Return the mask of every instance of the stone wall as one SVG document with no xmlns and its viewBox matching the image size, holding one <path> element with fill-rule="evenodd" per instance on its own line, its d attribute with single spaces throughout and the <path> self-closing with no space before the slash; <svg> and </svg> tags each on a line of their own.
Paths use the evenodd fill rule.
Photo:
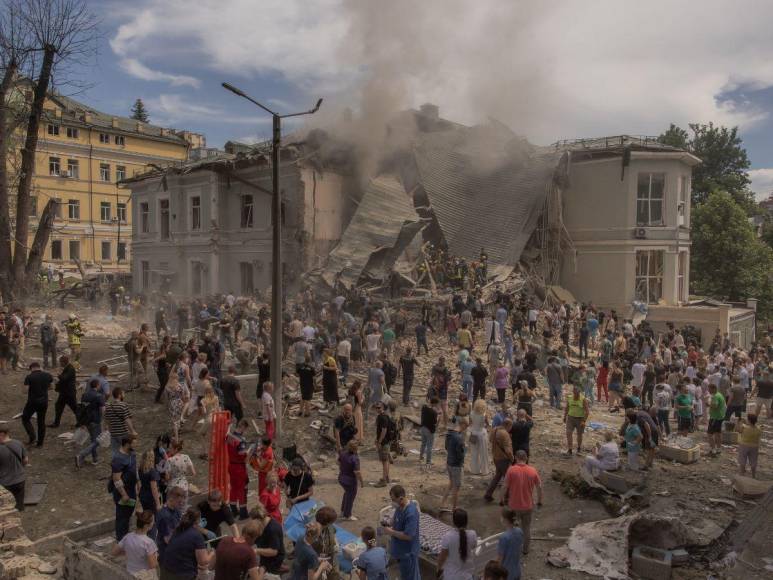
<svg viewBox="0 0 773 580">
<path fill-rule="evenodd" d="M 0 485 L 0 580 L 18 579 L 27 580 L 51 579 L 57 573 L 57 567 L 39 558 L 33 551 L 33 544 L 26 535 L 22 526 L 20 514 L 15 508 L 15 501 L 12 494 Z"/>
</svg>

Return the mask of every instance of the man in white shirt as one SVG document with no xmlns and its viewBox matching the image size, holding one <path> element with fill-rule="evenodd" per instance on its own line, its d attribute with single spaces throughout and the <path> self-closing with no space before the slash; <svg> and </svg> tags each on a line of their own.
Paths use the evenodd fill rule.
<svg viewBox="0 0 773 580">
<path fill-rule="evenodd" d="M 273 441 L 275 433 L 275 426 L 276 414 L 273 396 L 274 385 L 271 381 L 267 381 L 263 386 L 264 391 L 261 398 L 262 408 L 262 414 L 265 424 L 266 436 L 270 438 Z"/>
<path fill-rule="evenodd" d="M 316 329 L 312 326 L 310 324 L 306 324 L 302 330 L 302 335 L 306 342 L 313 342 L 316 335 Z"/>
<path fill-rule="evenodd" d="M 585 469 L 595 477 L 602 471 L 613 471 L 618 469 L 619 465 L 619 448 L 617 444 L 614 440 L 614 434 L 610 431 L 604 432 L 605 442 L 597 447 L 595 451 L 595 455 L 587 456 L 585 460 Z"/>
<path fill-rule="evenodd" d="M 535 308 L 530 308 L 528 312 L 528 318 L 529 330 L 530 334 L 534 334 L 536 331 L 536 327 L 539 314 L 539 310 Z"/>
<path fill-rule="evenodd" d="M 637 360 L 631 367 L 631 375 L 632 373 L 631 385 L 637 387 L 642 388 L 643 377 L 646 367 L 641 361 Z"/>
<path fill-rule="evenodd" d="M 342 382 L 345 386 L 348 373 L 349 364 L 351 353 L 351 343 L 346 336 L 338 342 L 336 350 L 336 356 L 342 372 Z"/>
<path fill-rule="evenodd" d="M 380 350 L 381 341 L 382 335 L 378 332 L 374 332 L 367 335 L 366 336 L 367 362 L 372 363 L 376 360 Z"/>
</svg>

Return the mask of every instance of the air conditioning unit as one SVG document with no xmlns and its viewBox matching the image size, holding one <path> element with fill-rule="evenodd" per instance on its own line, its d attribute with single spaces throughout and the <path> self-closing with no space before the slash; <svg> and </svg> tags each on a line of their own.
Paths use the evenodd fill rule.
<svg viewBox="0 0 773 580">
<path fill-rule="evenodd" d="M 646 228 L 640 227 L 634 229 L 634 237 L 637 239 L 646 239 L 647 237 L 647 232 Z"/>
<path fill-rule="evenodd" d="M 59 172 L 59 176 L 63 178 L 67 178 L 71 177 L 70 171 L 66 170 Z"/>
</svg>

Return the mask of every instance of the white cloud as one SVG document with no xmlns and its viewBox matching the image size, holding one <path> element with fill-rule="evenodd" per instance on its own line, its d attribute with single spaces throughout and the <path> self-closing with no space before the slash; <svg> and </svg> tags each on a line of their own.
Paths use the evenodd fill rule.
<svg viewBox="0 0 773 580">
<path fill-rule="evenodd" d="M 755 194 L 757 200 L 760 201 L 766 199 L 771 195 L 773 195 L 773 168 L 763 168 L 749 171 L 749 175 L 752 181 L 751 185 L 751 189 Z"/>
<path fill-rule="evenodd" d="M 169 126 L 200 121 L 204 119 L 215 118 L 220 122 L 229 124 L 260 125 L 268 125 L 271 121 L 271 117 L 267 115 L 253 116 L 245 116 L 234 115 L 222 106 L 200 102 L 194 102 L 179 94 L 161 94 L 157 97 L 146 99 L 146 106 L 153 116 L 154 123 Z"/>
<path fill-rule="evenodd" d="M 773 19 L 773 2 L 738 0 L 730 7 L 725 0 L 657 0 L 637 2 L 571 0 L 538 3 L 524 0 L 391 0 L 387 2 L 360 0 L 197 0 L 141 0 L 120 26 L 110 45 L 123 59 L 132 59 L 157 72 L 194 64 L 227 77 L 253 79 L 262 75 L 279 75 L 312 97 L 324 96 L 328 105 L 368 106 L 360 97 L 377 95 L 382 105 L 395 108 L 435 101 L 446 117 L 473 123 L 493 115 L 539 143 L 565 138 L 625 133 L 657 134 L 671 123 L 712 122 L 750 127 L 768 116 L 746 102 L 723 99 L 725 92 L 738 88 L 759 89 L 773 86 L 773 37 L 768 30 Z M 379 82 L 364 90 L 364 81 L 375 76 Z"/>
<path fill-rule="evenodd" d="M 135 59 L 128 58 L 120 61 L 122 68 L 131 75 L 142 80 L 153 81 L 164 81 L 169 83 L 173 86 L 186 86 L 196 87 L 200 86 L 200 81 L 193 77 L 185 75 L 176 75 L 151 69 Z"/>
</svg>

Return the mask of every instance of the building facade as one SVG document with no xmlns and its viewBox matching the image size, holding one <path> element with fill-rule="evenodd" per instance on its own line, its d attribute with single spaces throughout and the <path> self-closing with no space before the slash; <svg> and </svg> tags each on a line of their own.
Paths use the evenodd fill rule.
<svg viewBox="0 0 773 580">
<path fill-rule="evenodd" d="M 701 161 L 687 152 L 653 145 L 632 149 L 624 147 L 600 147 L 589 150 L 584 148 L 572 151 L 568 187 L 563 194 L 563 220 L 574 249 L 562 257 L 561 284 L 579 300 L 625 312 L 636 302 L 651 305 L 677 306 L 689 301 L 690 212 L 691 169 Z"/>
<path fill-rule="evenodd" d="M 134 291 L 144 293 L 171 291 L 181 296 L 205 296 L 210 294 L 230 292 L 243 295 L 251 295 L 270 286 L 272 264 L 271 171 L 264 156 L 238 157 L 226 155 L 189 165 L 181 169 L 153 173 L 128 180 L 132 201 L 132 263 Z M 318 266 L 339 239 L 349 215 L 351 205 L 346 194 L 350 181 L 345 174 L 332 170 L 323 171 L 290 158 L 283 158 L 280 177 L 283 199 L 283 259 L 285 278 L 291 284 L 303 272 Z"/>
<path fill-rule="evenodd" d="M 119 181 L 146 171 L 149 165 L 163 166 L 185 162 L 190 146 L 201 146 L 203 136 L 187 132 L 180 133 L 131 119 L 104 114 L 70 98 L 53 95 L 47 99 L 42 118 L 33 179 L 30 240 L 34 237 L 39 215 L 50 198 L 58 202 L 54 228 L 44 255 L 44 262 L 57 268 L 73 270 L 78 259 L 86 270 L 129 271 L 132 218 L 131 201 L 127 192 L 116 187 Z"/>
</svg>

